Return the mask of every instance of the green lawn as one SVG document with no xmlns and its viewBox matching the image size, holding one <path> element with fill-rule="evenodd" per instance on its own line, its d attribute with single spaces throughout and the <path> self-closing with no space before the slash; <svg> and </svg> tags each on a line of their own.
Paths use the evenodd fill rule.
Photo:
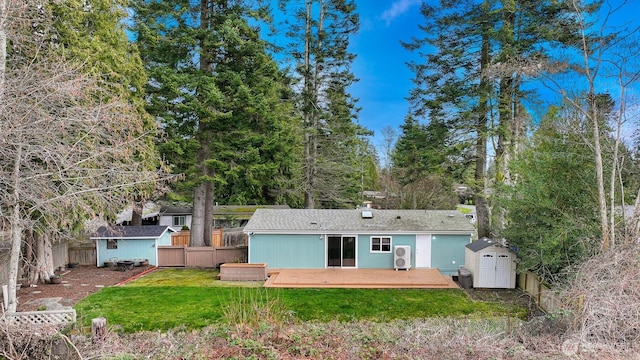
<svg viewBox="0 0 640 360">
<path fill-rule="evenodd" d="M 257 323 L 261 321 L 316 321 L 325 322 L 333 320 L 344 321 L 363 320 L 382 322 L 391 320 L 436 317 L 471 317 L 476 318 L 502 316 L 526 316 L 526 310 L 515 307 L 507 307 L 499 303 L 471 301 L 462 290 L 452 289 L 383 289 L 267 289 L 259 287 L 249 287 L 213 280 L 214 272 L 201 270 L 162 270 L 151 274 L 122 287 L 105 288 L 81 301 L 76 307 L 80 322 L 88 326 L 92 319 L 101 316 L 107 318 L 110 325 L 116 325 L 126 332 L 149 330 L 165 331 L 175 327 L 198 328 L 220 322 L 232 322 Z"/>
</svg>

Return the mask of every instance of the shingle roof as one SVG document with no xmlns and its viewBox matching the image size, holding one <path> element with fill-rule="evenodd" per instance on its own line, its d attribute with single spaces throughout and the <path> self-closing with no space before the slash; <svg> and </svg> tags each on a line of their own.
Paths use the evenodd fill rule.
<svg viewBox="0 0 640 360">
<path fill-rule="evenodd" d="M 134 238 L 143 239 L 158 238 L 167 230 L 174 231 L 168 226 L 164 226 L 147 225 L 143 226 L 122 226 L 100 227 L 89 239 L 111 239 Z"/>
<path fill-rule="evenodd" d="M 187 215 L 192 214 L 193 211 L 191 206 L 167 206 L 163 205 L 160 209 L 160 214 L 165 215 Z"/>
<path fill-rule="evenodd" d="M 278 232 L 323 233 L 335 231 L 372 232 L 436 232 L 471 233 L 475 231 L 474 227 L 464 215 L 456 210 L 394 210 L 360 209 L 343 210 L 333 209 L 257 209 L 243 231 L 248 232 L 266 232 L 273 233 Z M 371 218 L 363 218 L 362 211 L 371 211 L 373 215 Z"/>
</svg>

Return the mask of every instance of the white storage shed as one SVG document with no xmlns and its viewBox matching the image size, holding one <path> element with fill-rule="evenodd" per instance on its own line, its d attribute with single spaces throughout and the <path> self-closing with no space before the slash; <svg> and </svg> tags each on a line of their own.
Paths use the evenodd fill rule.
<svg viewBox="0 0 640 360">
<path fill-rule="evenodd" d="M 465 249 L 465 267 L 472 273 L 473 288 L 507 288 L 512 289 L 516 287 L 516 274 L 517 256 L 506 247 L 494 240 L 486 238 L 481 238 L 467 245 Z"/>
</svg>

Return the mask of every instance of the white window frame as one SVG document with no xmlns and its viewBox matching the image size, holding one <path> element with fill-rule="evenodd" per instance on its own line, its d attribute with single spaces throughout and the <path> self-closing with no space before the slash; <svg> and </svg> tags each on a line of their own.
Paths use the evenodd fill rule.
<svg viewBox="0 0 640 360">
<path fill-rule="evenodd" d="M 179 227 L 185 226 L 186 224 L 186 215 L 174 215 L 172 218 L 172 226 Z"/>
<path fill-rule="evenodd" d="M 391 253 L 392 251 L 392 237 L 390 236 L 371 236 L 370 239 L 370 244 L 369 249 L 371 253 Z M 388 248 L 387 250 L 383 249 L 386 247 L 384 240 L 388 240 Z M 376 247 L 379 249 L 375 250 L 374 247 L 374 242 L 378 243 Z"/>
</svg>

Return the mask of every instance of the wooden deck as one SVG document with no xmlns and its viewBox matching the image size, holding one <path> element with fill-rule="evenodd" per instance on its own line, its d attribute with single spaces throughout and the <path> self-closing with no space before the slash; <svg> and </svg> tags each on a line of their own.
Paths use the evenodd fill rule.
<svg viewBox="0 0 640 360">
<path fill-rule="evenodd" d="M 269 271 L 269 278 L 263 286 L 273 288 L 426 288 L 460 288 L 449 276 L 442 275 L 438 269 L 412 269 L 408 271 L 388 269 L 274 269 Z"/>
</svg>

